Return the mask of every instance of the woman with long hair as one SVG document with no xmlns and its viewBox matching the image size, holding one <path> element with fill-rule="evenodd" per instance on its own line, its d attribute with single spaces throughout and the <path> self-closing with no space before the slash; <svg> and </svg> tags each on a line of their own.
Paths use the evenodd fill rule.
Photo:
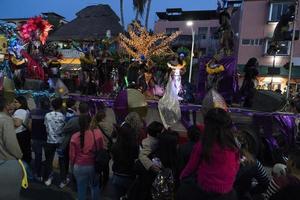
<svg viewBox="0 0 300 200">
<path fill-rule="evenodd" d="M 83 114 L 79 116 L 79 120 L 80 132 L 75 133 L 71 138 L 70 149 L 70 164 L 77 182 L 78 196 L 78 200 L 85 200 L 86 198 L 87 187 L 89 186 L 91 190 L 92 200 L 99 200 L 99 178 L 95 171 L 95 152 L 103 148 L 103 137 L 99 129 L 90 129 L 91 118 L 88 114 Z"/>
<path fill-rule="evenodd" d="M 233 200 L 236 198 L 233 190 L 233 186 L 239 167 L 239 153 L 233 133 L 232 122 L 230 115 L 224 110 L 219 108 L 215 108 L 208 111 L 204 118 L 204 123 L 205 129 L 203 139 L 196 144 L 191 155 L 188 163 L 182 172 L 180 177 L 183 183 L 181 190 L 178 194 L 179 199 L 186 198 L 185 195 L 189 196 L 191 200 L 196 198 L 197 199 L 213 200 L 214 199 L 228 199 Z M 197 184 L 196 189 L 194 187 L 184 187 L 184 179 L 197 174 L 196 180 Z M 195 189 L 191 191 L 191 188 Z"/>
<path fill-rule="evenodd" d="M 131 185 L 135 178 L 134 165 L 135 161 L 138 157 L 139 149 L 135 136 L 134 132 L 131 126 L 127 123 L 123 123 L 118 130 L 118 135 L 116 143 L 112 147 L 112 154 L 113 164 L 112 169 L 114 174 L 112 180 L 113 180 L 113 184 L 115 188 L 116 194 L 117 199 L 125 195 L 125 194 Z"/>
<path fill-rule="evenodd" d="M 22 160 L 23 160 L 28 164 L 30 164 L 31 160 L 31 142 L 30 144 L 31 139 L 28 126 L 29 122 L 29 117 L 30 115 L 27 100 L 24 96 L 17 96 L 14 102 L 15 106 L 15 111 L 13 115 L 14 123 L 18 141 L 23 154 Z"/>
</svg>

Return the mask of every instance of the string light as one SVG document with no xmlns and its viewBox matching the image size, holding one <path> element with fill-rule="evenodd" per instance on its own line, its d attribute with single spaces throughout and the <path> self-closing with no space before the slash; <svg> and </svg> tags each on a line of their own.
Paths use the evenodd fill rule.
<svg viewBox="0 0 300 200">
<path fill-rule="evenodd" d="M 131 56 L 136 60 L 141 60 L 141 57 L 144 57 L 148 68 L 151 68 L 153 62 L 151 58 L 156 55 L 160 55 L 171 54 L 173 53 L 169 46 L 171 42 L 175 40 L 181 33 L 178 31 L 169 36 L 165 35 L 164 33 L 154 34 L 149 33 L 146 29 L 136 22 L 134 22 L 133 27 L 128 29 L 129 37 L 128 37 L 121 33 L 119 35 L 119 42 L 121 47 Z"/>
</svg>

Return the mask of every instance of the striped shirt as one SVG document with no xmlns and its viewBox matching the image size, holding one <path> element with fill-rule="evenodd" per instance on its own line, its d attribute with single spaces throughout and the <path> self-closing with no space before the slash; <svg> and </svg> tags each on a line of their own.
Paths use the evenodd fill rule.
<svg viewBox="0 0 300 200">
<path fill-rule="evenodd" d="M 296 177 L 289 175 L 286 176 L 274 177 L 271 181 L 266 192 L 266 193 L 263 194 L 265 200 L 269 200 L 271 197 L 282 189 L 286 187 L 291 184 L 299 182 L 299 181 Z"/>
</svg>

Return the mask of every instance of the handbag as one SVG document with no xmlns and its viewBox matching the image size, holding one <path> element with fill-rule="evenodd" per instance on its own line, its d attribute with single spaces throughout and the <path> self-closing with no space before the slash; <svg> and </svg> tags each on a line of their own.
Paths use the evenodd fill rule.
<svg viewBox="0 0 300 200">
<path fill-rule="evenodd" d="M 98 149 L 98 147 L 96 141 L 95 133 L 93 130 L 94 144 L 96 148 L 95 155 L 95 169 L 96 173 L 98 173 L 100 174 L 106 167 L 109 163 L 110 158 L 109 154 L 106 149 L 101 148 L 103 149 Z"/>
</svg>

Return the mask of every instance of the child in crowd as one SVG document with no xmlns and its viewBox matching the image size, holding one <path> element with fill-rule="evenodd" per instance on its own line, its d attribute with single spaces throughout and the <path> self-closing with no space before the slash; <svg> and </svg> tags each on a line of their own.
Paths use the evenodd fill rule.
<svg viewBox="0 0 300 200">
<path fill-rule="evenodd" d="M 139 154 L 139 159 L 142 164 L 147 171 L 150 170 L 157 172 L 160 170 L 159 166 L 155 165 L 152 161 L 148 156 L 153 152 L 156 150 L 158 142 L 157 138 L 158 134 L 162 133 L 164 129 L 163 125 L 159 122 L 155 121 L 148 126 L 147 131 L 148 135 L 147 136 L 142 142 L 142 147 Z"/>
<path fill-rule="evenodd" d="M 263 194 L 265 200 L 285 200 L 289 199 L 293 200 L 295 199 L 299 199 L 300 195 L 300 150 L 296 150 L 292 152 L 291 152 L 286 166 L 281 164 L 277 164 L 274 166 L 273 173 L 273 178 L 268 188 L 267 192 Z"/>
<path fill-rule="evenodd" d="M 52 173 L 54 156 L 63 141 L 64 136 L 63 135 L 63 128 L 65 124 L 65 117 L 63 113 L 62 114 L 63 105 L 63 101 L 61 98 L 57 98 L 51 101 L 51 103 L 53 108 L 53 111 L 46 114 L 45 118 L 44 123 L 46 127 L 47 135 L 47 142 L 45 148 L 46 165 L 45 176 L 45 185 L 49 187 L 52 183 L 53 177 Z M 59 157 L 59 162 L 61 179 L 61 183 L 65 185 L 68 181 L 66 176 L 67 176 L 65 168 L 66 168 L 64 165 L 65 163 L 62 157 Z"/>
</svg>

